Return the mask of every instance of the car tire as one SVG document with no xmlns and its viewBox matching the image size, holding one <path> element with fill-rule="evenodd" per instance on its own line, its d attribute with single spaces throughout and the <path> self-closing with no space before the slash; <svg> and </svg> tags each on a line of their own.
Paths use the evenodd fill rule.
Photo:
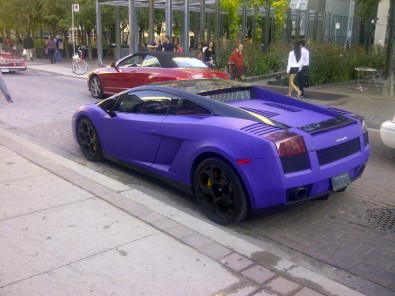
<svg viewBox="0 0 395 296">
<path fill-rule="evenodd" d="M 215 158 L 208 158 L 200 163 L 195 170 L 193 187 L 195 196 L 203 212 L 213 221 L 218 224 L 225 225 L 240 221 L 246 218 L 249 213 L 249 205 L 243 184 L 235 170 L 225 161 Z"/>
<path fill-rule="evenodd" d="M 102 152 L 100 140 L 96 129 L 91 121 L 88 118 L 84 117 L 78 121 L 77 130 L 77 137 L 78 143 L 85 157 L 90 161 L 96 162 L 101 160 L 102 156 Z"/>
<path fill-rule="evenodd" d="M 89 85 L 89 89 L 93 97 L 99 99 L 103 97 L 103 89 L 102 84 L 98 76 L 93 76 L 90 78 Z"/>
</svg>

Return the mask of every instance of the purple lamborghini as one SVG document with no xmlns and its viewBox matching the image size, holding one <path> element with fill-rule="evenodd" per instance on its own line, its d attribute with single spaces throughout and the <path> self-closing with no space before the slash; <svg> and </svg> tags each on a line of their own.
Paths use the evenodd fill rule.
<svg viewBox="0 0 395 296">
<path fill-rule="evenodd" d="M 263 88 L 226 80 L 195 80 L 191 81 L 175 81 L 139 87 L 125 91 L 99 102 L 81 106 L 73 117 L 73 134 L 87 160 L 98 161 L 104 157 L 152 174 L 194 194 L 204 213 L 213 221 L 220 224 L 227 224 L 245 219 L 253 212 L 294 204 L 306 200 L 327 198 L 332 191 L 343 191 L 362 174 L 368 160 L 370 148 L 366 126 L 362 118 L 349 112 L 331 107 L 314 105 L 269 91 Z"/>
</svg>

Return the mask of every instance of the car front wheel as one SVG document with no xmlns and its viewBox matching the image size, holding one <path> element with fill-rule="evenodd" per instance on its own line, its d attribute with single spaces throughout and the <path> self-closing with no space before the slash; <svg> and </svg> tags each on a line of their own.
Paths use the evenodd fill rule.
<svg viewBox="0 0 395 296">
<path fill-rule="evenodd" d="M 77 130 L 78 143 L 84 155 L 88 160 L 93 161 L 97 161 L 101 160 L 102 156 L 102 152 L 100 140 L 97 132 L 92 122 L 88 118 L 84 117 L 85 118 L 80 119 L 78 123 Z"/>
<path fill-rule="evenodd" d="M 103 97 L 103 89 L 102 84 L 98 76 L 94 76 L 90 79 L 89 83 L 89 87 L 91 94 L 94 98 L 98 98 L 98 99 Z"/>
<path fill-rule="evenodd" d="M 209 158 L 200 163 L 197 168 L 194 175 L 194 193 L 204 213 L 214 222 L 224 225 L 240 221 L 246 218 L 249 212 L 249 207 L 245 190 L 238 175 L 235 171 L 229 164 L 222 160 L 214 158 Z"/>
</svg>

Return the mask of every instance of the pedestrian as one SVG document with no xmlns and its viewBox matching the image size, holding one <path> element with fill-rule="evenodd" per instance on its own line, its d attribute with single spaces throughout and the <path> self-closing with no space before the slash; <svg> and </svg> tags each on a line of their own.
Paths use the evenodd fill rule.
<svg viewBox="0 0 395 296">
<path fill-rule="evenodd" d="M 174 52 L 174 46 L 172 42 L 170 41 L 170 37 L 169 35 L 165 35 L 164 37 L 164 41 L 162 45 L 162 51 L 173 52 Z"/>
<path fill-rule="evenodd" d="M 147 47 L 149 51 L 162 51 L 162 47 L 161 43 L 160 36 L 156 36 L 154 39 L 154 41 L 148 44 Z"/>
<path fill-rule="evenodd" d="M 181 53 L 182 55 L 183 51 L 183 48 L 181 43 L 179 42 L 178 41 L 176 48 L 177 48 L 176 51 L 177 53 Z"/>
<path fill-rule="evenodd" d="M 29 33 L 27 33 L 23 40 L 23 48 L 25 52 L 26 60 L 29 61 L 33 61 L 33 55 L 34 43 L 32 38 Z"/>
<path fill-rule="evenodd" d="M 243 45 L 239 44 L 237 49 L 234 50 L 231 54 L 228 61 L 231 66 L 230 67 L 230 73 L 232 77 L 236 80 L 241 80 L 243 75 L 244 75 L 244 61 L 242 52 L 243 50 Z"/>
<path fill-rule="evenodd" d="M 210 41 L 205 51 L 204 52 L 204 61 L 207 62 L 215 61 L 215 46 L 213 41 Z"/>
<path fill-rule="evenodd" d="M 302 67 L 301 48 L 301 46 L 299 42 L 294 42 L 294 49 L 291 51 L 289 53 L 287 68 L 287 72 L 289 76 L 289 85 L 288 96 L 292 96 L 292 89 L 296 90 L 297 92 L 297 97 L 299 98 L 302 94 L 299 88 L 295 85 L 294 80 L 297 74 L 298 74 Z"/>
<path fill-rule="evenodd" d="M 63 50 L 64 46 L 62 37 L 60 36 L 62 35 L 58 35 L 56 40 L 57 56 L 57 61 L 58 63 L 62 63 L 63 54 Z"/>
<path fill-rule="evenodd" d="M 7 36 L 4 41 L 3 47 L 5 51 L 11 52 L 14 46 L 14 45 L 11 39 L 9 39 L 11 38 Z"/>
<path fill-rule="evenodd" d="M 6 99 L 8 103 L 13 103 L 13 102 L 12 98 L 5 81 L 1 72 L 0 70 L 0 88 Z"/>
<path fill-rule="evenodd" d="M 48 54 L 51 64 L 53 64 L 57 61 L 55 60 L 56 48 L 56 43 L 52 34 L 47 40 L 46 43 L 46 49 L 48 53 Z"/>
<path fill-rule="evenodd" d="M 260 45 L 261 49 L 261 51 L 265 53 L 266 51 L 266 46 L 263 40 Z"/>
<path fill-rule="evenodd" d="M 194 53 L 194 56 L 198 59 L 202 61 L 203 59 L 202 44 L 201 42 L 198 42 Z"/>
<path fill-rule="evenodd" d="M 309 51 L 305 46 L 305 40 L 301 40 L 300 42 L 301 48 L 301 59 L 302 67 L 298 75 L 299 84 L 300 92 L 301 90 L 301 95 L 302 99 L 305 95 L 304 90 L 305 83 L 308 78 L 307 77 L 309 66 Z"/>
</svg>

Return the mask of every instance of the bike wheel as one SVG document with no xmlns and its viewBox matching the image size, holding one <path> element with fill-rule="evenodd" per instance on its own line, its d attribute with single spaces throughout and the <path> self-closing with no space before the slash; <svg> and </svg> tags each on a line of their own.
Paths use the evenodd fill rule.
<svg viewBox="0 0 395 296">
<path fill-rule="evenodd" d="M 88 63 L 84 60 L 80 60 L 82 61 L 77 61 L 73 62 L 73 66 L 72 69 L 74 73 L 78 75 L 82 75 L 86 73 L 88 69 Z"/>
</svg>

